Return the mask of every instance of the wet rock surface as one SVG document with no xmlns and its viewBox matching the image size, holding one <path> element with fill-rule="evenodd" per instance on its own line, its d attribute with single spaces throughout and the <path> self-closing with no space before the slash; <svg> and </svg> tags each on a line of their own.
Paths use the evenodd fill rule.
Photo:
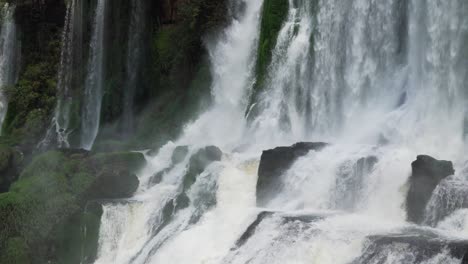
<svg viewBox="0 0 468 264">
<path fill-rule="evenodd" d="M 448 240 L 438 236 L 438 235 L 430 232 L 419 230 L 403 230 L 402 234 L 374 236 L 369 237 L 365 247 L 364 252 L 360 257 L 352 262 L 352 264 L 371 263 L 386 263 L 391 260 L 398 260 L 402 263 L 446 263 L 447 259 L 440 259 L 436 262 L 430 262 L 430 260 L 437 258 L 437 255 L 442 253 L 447 257 L 460 260 L 462 264 L 468 263 L 468 259 L 467 255 L 468 249 L 468 241 L 464 240 Z"/>
<path fill-rule="evenodd" d="M 409 179 L 409 189 L 406 201 L 407 218 L 410 222 L 421 223 L 424 218 L 424 212 L 427 204 L 434 190 L 441 181 L 447 177 L 455 173 L 452 162 L 443 160 L 436 160 L 435 158 L 425 155 L 421 155 L 411 164 L 412 168 L 412 174 Z"/>
<path fill-rule="evenodd" d="M 267 202 L 271 195 L 278 191 L 281 187 L 280 176 L 291 167 L 294 162 L 299 158 L 305 155 L 311 151 L 319 151 L 326 147 L 328 143 L 318 142 L 300 142 L 288 147 L 279 147 L 272 149 L 263 151 L 260 162 L 258 171 L 257 192 L 257 205 L 262 206 Z"/>
</svg>

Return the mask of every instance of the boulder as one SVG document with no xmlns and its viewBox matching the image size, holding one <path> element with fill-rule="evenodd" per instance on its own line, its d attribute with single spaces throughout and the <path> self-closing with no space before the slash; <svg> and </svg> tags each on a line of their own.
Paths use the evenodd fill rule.
<svg viewBox="0 0 468 264">
<path fill-rule="evenodd" d="M 312 150 L 319 151 L 326 147 L 328 143 L 318 142 L 301 142 L 285 148 L 285 146 L 263 151 L 260 162 L 258 171 L 257 190 L 257 204 L 261 206 L 265 204 L 269 197 L 269 194 L 279 190 L 281 186 L 280 181 L 280 177 L 285 171 L 289 169 L 296 159 L 305 155 Z"/>
<path fill-rule="evenodd" d="M 145 159 L 143 154 L 136 152 L 118 152 L 116 153 L 109 153 L 97 154 L 89 158 L 88 164 L 89 163 L 95 172 L 96 177 L 90 186 L 87 193 L 87 199 L 114 199 L 127 198 L 131 197 L 138 187 L 139 181 L 134 172 L 143 167 L 145 163 Z"/>
<path fill-rule="evenodd" d="M 411 164 L 412 168 L 412 173 L 409 179 L 409 189 L 406 201 L 407 218 L 410 222 L 421 223 L 424 218 L 424 214 L 426 206 L 436 186 L 445 178 L 454 174 L 453 165 L 451 161 L 437 160 L 432 157 L 425 155 L 421 155 Z"/>
<path fill-rule="evenodd" d="M 183 190 L 186 191 L 195 183 L 196 177 L 204 171 L 211 163 L 216 161 L 220 161 L 222 157 L 222 151 L 218 148 L 214 146 L 208 146 L 201 149 L 190 158 L 189 165 L 187 172 L 184 178 Z"/>
<path fill-rule="evenodd" d="M 166 168 L 153 174 L 150 179 L 149 182 L 150 186 L 152 186 L 158 184 L 162 181 L 164 175 L 174 168 L 177 164 L 181 163 L 186 157 L 188 153 L 188 147 L 186 146 L 177 146 L 174 150 L 172 155 L 171 158 L 171 164 Z"/>
</svg>

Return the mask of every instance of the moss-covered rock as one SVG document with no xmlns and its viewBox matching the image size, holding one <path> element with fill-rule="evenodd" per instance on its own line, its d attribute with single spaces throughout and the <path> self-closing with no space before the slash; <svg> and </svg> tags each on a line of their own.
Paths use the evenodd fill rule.
<svg viewBox="0 0 468 264">
<path fill-rule="evenodd" d="M 5 245 L 5 249 L 1 252 L 3 252 L 0 256 L 0 264 L 27 264 L 31 263 L 31 262 L 28 255 L 27 256 L 28 249 L 26 244 L 24 240 L 20 237 L 12 237 L 14 238 L 9 238 Z"/>
<path fill-rule="evenodd" d="M 13 182 L 17 180 L 19 167 L 22 162 L 22 153 L 15 149 L 5 144 L 0 144 L 0 193 L 8 191 L 10 186 Z"/>
<path fill-rule="evenodd" d="M 47 152 L 35 158 L 27 168 L 22 173 L 19 180 L 11 186 L 10 192 L 0 195 L 0 254 L 6 254 L 6 244 L 2 243 L 14 237 L 19 237 L 23 239 L 28 249 L 27 255 L 33 259 L 33 263 L 45 263 L 50 260 L 54 264 L 60 259 L 76 259 L 79 257 L 67 254 L 67 245 L 74 245 L 82 240 L 80 228 L 83 217 L 92 217 L 85 213 L 84 208 L 89 199 L 118 198 L 124 198 L 130 196 L 136 189 L 139 184 L 134 172 L 145 163 L 144 156 L 140 153 L 120 153 L 94 154 L 83 151 L 64 150 Z M 80 263 L 64 261 L 59 263 Z M 96 230 L 94 222 L 94 229 L 89 230 Z"/>
</svg>

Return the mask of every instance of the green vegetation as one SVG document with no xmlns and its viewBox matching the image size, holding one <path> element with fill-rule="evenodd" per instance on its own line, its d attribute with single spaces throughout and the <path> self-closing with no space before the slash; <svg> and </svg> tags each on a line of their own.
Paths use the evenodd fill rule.
<svg viewBox="0 0 468 264">
<path fill-rule="evenodd" d="M 273 50 L 276 45 L 279 32 L 288 14 L 289 6 L 288 0 L 265 0 L 263 4 L 262 18 L 260 26 L 261 28 L 257 54 L 256 75 L 256 81 L 251 98 L 251 106 L 257 99 L 257 97 L 263 88 L 270 63 L 271 63 Z"/>
<path fill-rule="evenodd" d="M 31 16 L 31 3 L 20 2 L 16 10 L 15 18 L 21 29 L 20 39 L 21 41 L 21 70 L 19 74 L 19 79 L 16 85 L 9 87 L 3 87 L 9 101 L 7 113 L 3 125 L 2 135 L 9 137 L 24 150 L 31 149 L 39 140 L 43 135 L 49 123 L 50 117 L 55 107 L 55 100 L 57 72 L 60 56 L 61 38 L 60 34 L 63 26 L 63 18 L 54 18 L 62 22 L 53 24 L 53 18 L 39 17 Z M 57 10 L 64 10 L 63 2 L 58 2 L 54 8 L 47 9 L 51 13 Z M 48 14 L 44 12 L 44 16 Z"/>
<path fill-rule="evenodd" d="M 161 9 L 162 1 L 148 1 L 152 13 L 149 17 L 152 21 L 146 43 L 144 67 L 135 100 L 135 133 L 129 136 L 122 136 L 119 132 L 122 128 L 119 123 L 122 117 L 129 17 L 129 0 L 115 0 L 110 5 L 106 42 L 104 95 L 101 115 L 102 129 L 93 152 L 77 150 L 56 150 L 40 153 L 36 148 L 49 126 L 56 104 L 57 74 L 60 58 L 61 36 L 65 14 L 65 1 L 20 1 L 15 16 L 21 31 L 21 71 L 16 85 L 3 88 L 9 100 L 8 110 L 0 139 L 0 264 L 15 263 L 25 264 L 46 263 L 92 263 L 97 253 L 98 237 L 102 208 L 98 200 L 130 197 L 140 184 L 134 173 L 146 164 L 142 154 L 122 150 L 141 148 L 155 148 L 179 135 L 183 126 L 210 103 L 211 70 L 203 38 L 208 37 L 220 30 L 228 21 L 227 0 L 199 0 L 177 1 L 173 20 L 161 22 L 165 11 Z M 71 127 L 79 129 L 81 109 L 80 96 L 83 92 L 82 84 L 89 44 L 91 9 L 94 5 L 91 1 L 83 1 L 83 39 L 78 60 L 74 66 L 72 93 L 75 97 L 71 106 Z M 192 161 L 191 169 L 196 170 L 200 165 L 202 161 Z M 69 137 L 72 144 L 78 140 L 76 132 Z M 188 201 L 178 200 L 178 206 L 187 206 Z"/>
<path fill-rule="evenodd" d="M 17 182 L 12 185 L 9 192 L 0 195 L 0 254 L 23 259 L 26 253 L 28 258 L 33 259 L 33 263 L 79 263 L 81 256 L 70 255 L 85 240 L 95 241 L 97 235 L 91 232 L 98 232 L 97 224 L 100 214 L 89 210 L 84 210 L 85 206 L 90 199 L 122 198 L 131 196 L 138 186 L 138 181 L 133 173 L 145 163 L 143 155 L 139 153 L 113 153 L 92 155 L 86 152 L 63 151 L 51 151 L 43 154 L 35 158 L 23 172 Z M 84 236 L 81 229 L 84 224 L 89 225 L 88 234 Z M 14 254 L 16 248 L 20 247 L 28 250 L 22 254 Z M 72 262 L 60 262 L 58 258 L 77 259 Z M 15 262 L 1 262 L 5 260 L 0 258 L 0 263 L 17 263 Z"/>
</svg>

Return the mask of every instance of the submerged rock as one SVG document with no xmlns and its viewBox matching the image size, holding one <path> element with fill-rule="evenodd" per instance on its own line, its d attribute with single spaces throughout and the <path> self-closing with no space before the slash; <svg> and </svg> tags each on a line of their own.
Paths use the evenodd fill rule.
<svg viewBox="0 0 468 264">
<path fill-rule="evenodd" d="M 427 204 L 436 186 L 445 178 L 454 174 L 453 165 L 451 161 L 437 160 L 432 157 L 425 155 L 421 155 L 411 164 L 412 168 L 412 174 L 409 180 L 409 189 L 406 201 L 407 218 L 410 222 L 421 223 L 424 218 L 424 212 Z"/>
<path fill-rule="evenodd" d="M 270 194 L 280 189 L 280 177 L 285 171 L 289 169 L 296 159 L 305 155 L 312 150 L 319 151 L 326 147 L 328 143 L 318 142 L 300 142 L 288 147 L 279 147 L 272 149 L 263 151 L 260 162 L 258 172 L 257 189 L 257 204 L 261 206 L 268 200 Z"/>
</svg>

